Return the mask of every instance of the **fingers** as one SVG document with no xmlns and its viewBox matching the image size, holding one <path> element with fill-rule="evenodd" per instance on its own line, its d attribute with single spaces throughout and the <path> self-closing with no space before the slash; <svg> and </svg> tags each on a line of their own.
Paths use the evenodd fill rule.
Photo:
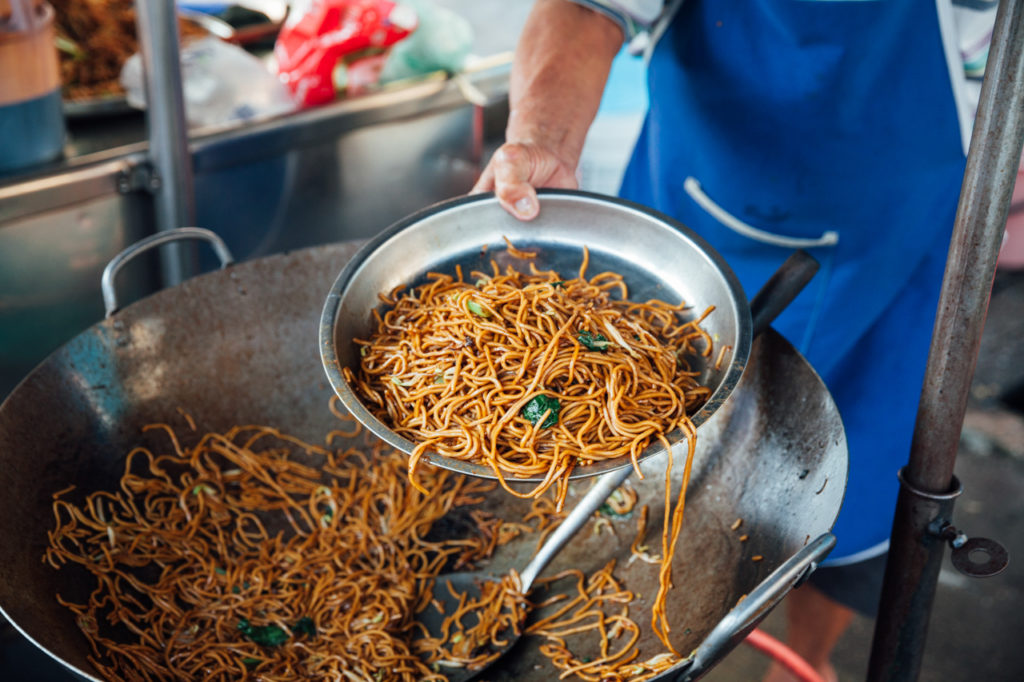
<svg viewBox="0 0 1024 682">
<path fill-rule="evenodd" d="M 520 183 L 514 186 L 499 185 L 497 195 L 500 203 L 507 211 L 520 220 L 528 221 L 536 218 L 539 213 L 539 203 L 535 189 L 527 183 Z"/>
<path fill-rule="evenodd" d="M 513 215 L 522 220 L 532 220 L 539 212 L 539 205 L 533 183 L 538 182 L 538 161 L 527 146 L 519 144 L 506 144 L 496 152 L 493 159 L 495 192 L 502 206 Z"/>
<path fill-rule="evenodd" d="M 494 168 L 495 162 L 492 156 L 491 160 L 487 165 L 468 194 L 475 194 L 494 190 Z"/>
<path fill-rule="evenodd" d="M 556 155 L 537 145 L 530 144 L 506 143 L 496 152 L 473 188 L 473 192 L 494 191 L 500 203 L 510 214 L 522 220 L 533 220 L 539 213 L 540 208 L 535 186 L 574 188 L 578 186 L 575 176 Z"/>
</svg>

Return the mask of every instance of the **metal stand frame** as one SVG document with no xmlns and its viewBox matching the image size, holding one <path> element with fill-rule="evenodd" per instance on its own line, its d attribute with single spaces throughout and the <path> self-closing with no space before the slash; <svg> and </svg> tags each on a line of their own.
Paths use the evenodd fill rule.
<svg viewBox="0 0 1024 682">
<path fill-rule="evenodd" d="M 953 472 L 969 390 L 975 367 L 1002 236 L 1005 228 L 1024 141 L 1024 0 L 1001 0 L 998 10 L 945 272 L 909 460 L 902 476 L 885 576 L 868 671 L 868 682 L 887 680 L 916 680 L 919 676 L 928 623 L 945 545 L 929 527 L 951 513 L 957 487 Z"/>
<path fill-rule="evenodd" d="M 192 165 L 183 95 L 177 15 L 174 0 L 135 0 L 140 53 L 142 58 L 147 102 L 146 112 L 149 143 L 149 157 L 154 170 L 150 178 L 150 188 L 154 196 L 156 229 L 160 231 L 195 225 L 195 207 Z M 196 272 L 194 249 L 175 243 L 160 252 L 164 286 L 174 286 Z"/>
</svg>

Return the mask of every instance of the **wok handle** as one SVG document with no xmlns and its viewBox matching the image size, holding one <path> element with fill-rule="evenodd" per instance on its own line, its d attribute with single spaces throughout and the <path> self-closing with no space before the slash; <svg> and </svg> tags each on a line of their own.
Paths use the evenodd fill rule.
<svg viewBox="0 0 1024 682">
<path fill-rule="evenodd" d="M 222 239 L 210 230 L 196 227 L 182 227 L 159 232 L 142 239 L 123 250 L 111 259 L 102 273 L 101 286 L 105 309 L 105 317 L 110 318 L 119 308 L 114 283 L 116 275 L 127 262 L 140 254 L 164 244 L 183 239 L 199 239 L 209 242 L 220 260 L 222 269 L 233 263 L 233 257 Z"/>
<path fill-rule="evenodd" d="M 826 532 L 802 548 L 779 566 L 725 616 L 708 635 L 694 653 L 693 663 L 687 670 L 687 680 L 695 674 L 708 669 L 737 644 L 795 587 L 803 582 L 817 567 L 818 563 L 824 559 L 836 544 L 836 538 L 831 532 Z"/>
<path fill-rule="evenodd" d="M 817 272 L 820 266 L 816 259 L 804 250 L 794 251 L 756 294 L 750 304 L 752 316 L 752 333 L 755 338 L 770 326 L 775 319 L 796 297 Z"/>
</svg>

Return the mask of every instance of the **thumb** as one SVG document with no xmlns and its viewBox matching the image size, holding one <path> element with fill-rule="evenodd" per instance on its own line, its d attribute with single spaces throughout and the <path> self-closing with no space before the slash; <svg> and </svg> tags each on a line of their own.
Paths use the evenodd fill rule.
<svg viewBox="0 0 1024 682">
<path fill-rule="evenodd" d="M 531 182 L 539 170 L 536 166 L 536 160 L 527 147 L 519 144 L 506 144 L 496 152 L 492 161 L 495 193 L 502 206 L 514 216 L 522 220 L 532 220 L 539 214 L 539 204 L 536 192 Z"/>
</svg>

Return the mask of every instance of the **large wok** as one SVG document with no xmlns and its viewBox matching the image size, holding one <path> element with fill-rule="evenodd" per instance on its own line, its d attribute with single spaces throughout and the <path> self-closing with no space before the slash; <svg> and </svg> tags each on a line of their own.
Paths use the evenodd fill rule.
<svg viewBox="0 0 1024 682">
<path fill-rule="evenodd" d="M 261 259 L 198 277 L 129 306 L 74 338 L 31 373 L 0 406 L 0 611 L 34 644 L 83 678 L 99 680 L 86 658 L 90 650 L 72 615 L 54 600 L 55 593 L 82 599 L 86 587 L 72 570 L 55 571 L 41 561 L 52 520 L 51 494 L 74 482 L 80 492 L 114 485 L 129 447 L 145 441 L 139 430 L 147 423 L 176 419 L 179 407 L 193 415 L 202 431 L 244 423 L 266 423 L 316 441 L 335 423 L 326 406 L 331 393 L 321 366 L 315 337 L 324 295 L 358 245 L 340 243 Z M 731 398 L 702 429 L 681 539 L 674 564 L 675 589 L 670 596 L 670 621 L 678 649 L 697 652 L 694 658 L 663 675 L 661 679 L 695 679 L 712 666 L 831 548 L 831 528 L 841 504 L 847 473 L 847 450 L 841 420 L 825 387 L 806 361 L 781 337 L 770 330 L 754 342 L 747 369 Z M 656 566 L 628 561 L 635 520 L 613 523 L 614 534 L 586 526 L 547 570 L 573 566 L 589 572 L 614 557 L 629 588 L 642 595 L 631 612 L 642 623 L 649 622 L 649 603 L 656 590 Z M 488 673 L 488 680 L 548 680 L 555 675 L 539 653 L 537 639 L 526 637 Z M 656 521 L 662 508 L 661 459 L 646 462 L 647 480 L 633 482 Z M 526 537 L 505 547 L 484 570 L 492 574 L 524 565 L 537 540 Z M 497 493 L 488 503 L 509 515 L 526 509 L 522 502 Z M 741 543 L 731 525 L 739 517 L 750 540 Z M 574 482 L 572 496 L 584 493 L 590 481 Z M 643 642 L 652 655 L 657 642 L 648 631 Z M 648 533 L 655 542 L 661 527 L 654 521 Z"/>
</svg>

